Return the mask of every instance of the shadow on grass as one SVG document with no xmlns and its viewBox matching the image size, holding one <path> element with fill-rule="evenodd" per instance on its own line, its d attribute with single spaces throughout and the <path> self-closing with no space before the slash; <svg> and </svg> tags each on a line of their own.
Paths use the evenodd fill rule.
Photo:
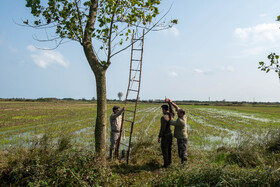
<svg viewBox="0 0 280 187">
<path fill-rule="evenodd" d="M 155 160 L 151 160 L 150 162 L 145 163 L 141 165 L 130 164 L 122 163 L 118 165 L 112 165 L 111 168 L 113 172 L 121 174 L 138 173 L 145 171 L 152 171 L 150 172 L 157 170 L 161 168 L 161 166 L 159 162 Z"/>
</svg>

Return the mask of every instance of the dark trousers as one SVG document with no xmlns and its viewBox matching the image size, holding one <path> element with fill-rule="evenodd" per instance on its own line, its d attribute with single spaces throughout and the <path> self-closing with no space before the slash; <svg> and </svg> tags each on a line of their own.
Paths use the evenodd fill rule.
<svg viewBox="0 0 280 187">
<path fill-rule="evenodd" d="M 187 139 L 177 139 L 178 151 L 179 156 L 181 159 L 181 163 L 185 163 L 183 162 L 187 161 Z"/>
<path fill-rule="evenodd" d="M 164 161 L 164 167 L 169 167 L 167 166 L 171 165 L 172 161 L 171 152 L 172 145 L 172 141 L 173 137 L 172 134 L 168 134 L 170 135 L 164 135 L 161 139 L 161 148 Z"/>
</svg>

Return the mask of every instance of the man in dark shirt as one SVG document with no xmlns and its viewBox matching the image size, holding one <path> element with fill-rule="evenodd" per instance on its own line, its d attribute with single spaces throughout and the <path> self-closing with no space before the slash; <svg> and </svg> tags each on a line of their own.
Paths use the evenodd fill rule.
<svg viewBox="0 0 280 187">
<path fill-rule="evenodd" d="M 166 168 L 171 165 L 172 160 L 171 157 L 172 139 L 173 139 L 171 126 L 170 123 L 170 117 L 171 117 L 169 113 L 168 105 L 162 105 L 161 107 L 164 115 L 161 118 L 161 126 L 158 138 L 158 142 L 161 143 L 161 148 L 164 161 L 164 167 Z"/>
</svg>

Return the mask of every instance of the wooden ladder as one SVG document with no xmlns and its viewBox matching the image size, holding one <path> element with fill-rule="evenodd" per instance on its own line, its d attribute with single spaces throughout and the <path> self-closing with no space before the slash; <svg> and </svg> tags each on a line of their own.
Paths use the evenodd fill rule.
<svg viewBox="0 0 280 187">
<path fill-rule="evenodd" d="M 143 36 L 137 39 L 135 39 L 135 35 L 134 31 L 133 31 L 131 43 L 131 54 L 130 67 L 129 78 L 128 87 L 125 100 L 125 108 L 128 102 L 128 97 L 131 92 L 136 92 L 137 96 L 134 101 L 135 101 L 134 106 L 134 110 L 125 110 L 122 115 L 122 120 L 120 132 L 120 136 L 117 142 L 116 151 L 116 156 L 118 159 L 119 153 L 119 148 L 121 143 L 121 138 L 124 125 L 124 123 L 129 123 L 131 128 L 130 132 L 129 141 L 126 157 L 127 164 L 129 163 L 130 153 L 131 144 L 133 129 L 135 121 L 136 115 L 137 106 L 139 98 L 140 86 L 141 82 L 142 62 L 143 56 L 144 36 L 145 32 L 143 29 Z M 132 120 L 126 120 L 125 117 L 126 112 L 129 112 L 133 114 Z M 134 44 L 139 41 L 140 42 L 140 48 L 134 48 Z M 138 53 L 138 56 L 140 51 L 140 59 L 136 58 L 133 57 L 134 53 Z M 137 84 L 135 89 L 132 88 L 134 81 Z"/>
</svg>

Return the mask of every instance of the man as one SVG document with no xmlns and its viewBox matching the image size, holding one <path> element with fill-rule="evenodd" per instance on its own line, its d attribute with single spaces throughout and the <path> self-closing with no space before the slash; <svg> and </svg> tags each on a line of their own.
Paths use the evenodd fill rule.
<svg viewBox="0 0 280 187">
<path fill-rule="evenodd" d="M 158 138 L 158 142 L 161 143 L 161 148 L 164 161 L 164 167 L 166 168 L 171 165 L 171 155 L 172 139 L 173 139 L 171 126 L 170 125 L 170 121 L 171 117 L 169 112 L 168 105 L 163 105 L 161 106 L 163 114 L 163 115 L 161 118 L 161 126 Z"/>
<path fill-rule="evenodd" d="M 177 140 L 178 150 L 179 157 L 181 158 L 181 162 L 182 164 L 186 164 L 187 158 L 187 143 L 188 139 L 187 126 L 187 118 L 186 118 L 184 109 L 179 108 L 178 106 L 169 99 L 166 100 L 166 101 L 175 107 L 177 112 L 178 117 L 176 121 L 172 120 L 170 122 L 171 125 L 175 126 L 174 132 L 174 136 Z"/>
<path fill-rule="evenodd" d="M 112 159 L 113 150 L 116 148 L 117 141 L 120 136 L 120 132 L 122 117 L 121 115 L 124 110 L 125 112 L 125 107 L 121 108 L 123 109 L 121 111 L 119 106 L 114 106 L 113 108 L 113 112 L 110 117 L 111 131 L 110 141 L 111 141 L 109 157 L 109 159 Z"/>
</svg>

